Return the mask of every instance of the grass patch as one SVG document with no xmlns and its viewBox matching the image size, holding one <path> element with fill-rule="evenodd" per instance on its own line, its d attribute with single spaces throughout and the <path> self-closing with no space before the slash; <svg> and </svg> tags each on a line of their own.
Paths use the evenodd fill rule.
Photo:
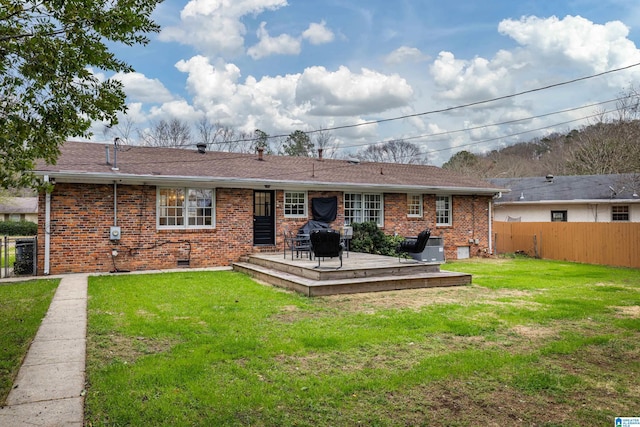
<svg viewBox="0 0 640 427">
<path fill-rule="evenodd" d="M 517 258 L 448 263 L 447 269 L 474 274 L 473 286 L 309 298 L 259 284 L 235 272 L 201 272 L 91 277 L 89 283 L 89 311 L 86 416 L 88 425 L 287 425 L 310 426 L 341 425 L 438 425 L 446 419 L 450 425 L 611 425 L 614 416 L 631 416 L 637 409 L 638 389 L 634 379 L 640 371 L 639 331 L 640 271 Z"/>
<path fill-rule="evenodd" d="M 48 309 L 58 284 L 58 280 L 33 280 L 23 282 L 9 283 L 0 285 L 0 329 L 1 333 L 0 338 L 0 403 L 4 403 L 26 353 Z"/>
</svg>

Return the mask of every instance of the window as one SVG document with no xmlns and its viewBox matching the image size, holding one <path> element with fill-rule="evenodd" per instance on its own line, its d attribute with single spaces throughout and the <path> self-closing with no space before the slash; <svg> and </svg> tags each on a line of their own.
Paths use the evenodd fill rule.
<svg viewBox="0 0 640 427">
<path fill-rule="evenodd" d="M 407 213 L 408 217 L 423 217 L 422 202 L 422 194 L 407 194 Z"/>
<path fill-rule="evenodd" d="M 629 206 L 627 205 L 621 205 L 617 206 L 612 206 L 612 221 L 629 221 Z"/>
<path fill-rule="evenodd" d="M 18 222 L 22 220 L 24 218 L 19 214 L 10 214 L 9 217 L 9 221 L 16 222 Z"/>
<path fill-rule="evenodd" d="M 306 192 L 284 192 L 284 213 L 285 217 L 307 217 L 307 196 Z"/>
<path fill-rule="evenodd" d="M 436 196 L 436 225 L 451 225 L 452 211 L 451 196 Z"/>
<path fill-rule="evenodd" d="M 567 222 L 567 211 L 565 210 L 554 210 L 556 211 L 551 211 L 551 221 L 554 222 Z"/>
<path fill-rule="evenodd" d="M 371 194 L 349 193 L 345 193 L 344 197 L 345 215 L 345 225 L 356 223 L 374 221 L 378 226 L 382 227 L 384 218 L 383 211 L 383 199 L 382 194 Z"/>
<path fill-rule="evenodd" d="M 157 223 L 159 228 L 212 228 L 215 224 L 214 190 L 210 189 L 166 188 L 159 188 L 157 200 Z"/>
</svg>

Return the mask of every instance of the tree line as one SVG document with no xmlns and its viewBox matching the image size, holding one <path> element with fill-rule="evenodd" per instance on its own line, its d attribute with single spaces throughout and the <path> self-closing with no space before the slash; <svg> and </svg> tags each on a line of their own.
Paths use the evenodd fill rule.
<svg viewBox="0 0 640 427">
<path fill-rule="evenodd" d="M 241 131 L 203 117 L 192 126 L 186 121 L 175 118 L 163 119 L 154 122 L 146 129 L 136 129 L 131 120 L 126 117 L 118 124 L 105 130 L 105 136 L 115 136 L 134 145 L 182 148 L 194 147 L 199 144 L 205 144 L 207 150 L 228 152 L 253 153 L 259 148 L 265 149 L 265 153 L 289 156 L 316 157 L 321 148 L 324 158 L 356 158 L 362 161 L 416 164 L 427 164 L 427 156 L 418 145 L 399 139 L 368 145 L 353 153 L 341 152 L 340 146 L 332 132 L 326 129 L 321 129 L 310 132 L 296 130 L 285 136 L 272 136 L 259 129 L 249 132 Z"/>
<path fill-rule="evenodd" d="M 483 178 L 544 176 L 548 174 L 559 175 L 640 174 L 640 96 L 637 90 L 632 87 L 618 97 L 617 107 L 613 115 L 602 112 L 590 123 L 578 129 L 573 129 L 563 133 L 556 133 L 482 154 L 477 154 L 467 151 L 460 151 L 443 164 L 443 168 L 472 176 Z"/>
</svg>

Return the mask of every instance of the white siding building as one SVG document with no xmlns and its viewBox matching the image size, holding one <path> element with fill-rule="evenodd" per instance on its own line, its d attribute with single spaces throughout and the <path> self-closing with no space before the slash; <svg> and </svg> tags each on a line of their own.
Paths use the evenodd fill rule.
<svg viewBox="0 0 640 427">
<path fill-rule="evenodd" d="M 494 221 L 547 222 L 557 221 L 572 222 L 640 222 L 640 175 L 632 174 L 622 175 L 592 175 L 570 176 L 490 179 L 491 184 L 511 190 L 507 193 L 503 193 L 494 200 Z"/>
</svg>

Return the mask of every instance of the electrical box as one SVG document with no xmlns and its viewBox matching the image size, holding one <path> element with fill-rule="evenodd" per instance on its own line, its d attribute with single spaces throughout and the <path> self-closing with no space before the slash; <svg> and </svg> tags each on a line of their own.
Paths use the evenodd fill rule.
<svg viewBox="0 0 640 427">
<path fill-rule="evenodd" d="M 428 241 L 423 252 L 416 254 L 411 254 L 412 258 L 413 258 L 419 261 L 428 262 L 432 262 L 445 263 L 444 242 L 443 237 L 429 237 Z"/>
<path fill-rule="evenodd" d="M 110 227 L 110 232 L 109 237 L 110 235 L 110 240 L 119 240 L 121 235 L 121 230 L 119 226 L 114 226 Z"/>
</svg>

